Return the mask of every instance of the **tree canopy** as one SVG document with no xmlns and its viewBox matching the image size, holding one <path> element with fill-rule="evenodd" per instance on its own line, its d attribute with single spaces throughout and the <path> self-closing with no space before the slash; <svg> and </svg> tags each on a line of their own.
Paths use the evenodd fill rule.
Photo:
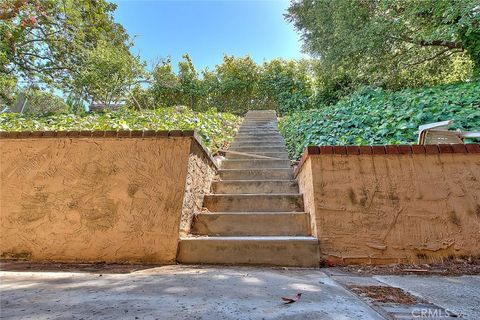
<svg viewBox="0 0 480 320">
<path fill-rule="evenodd" d="M 293 23 L 302 36 L 305 51 L 318 58 L 320 62 L 317 67 L 319 71 L 320 85 L 327 91 L 340 92 L 340 96 L 361 84 L 377 85 L 394 89 L 434 84 L 468 79 L 474 72 L 478 74 L 480 66 L 480 6 L 478 0 L 336 0 L 305 0 L 292 2 L 285 19 Z"/>
<path fill-rule="evenodd" d="M 76 78 L 86 78 L 82 73 L 86 65 L 99 57 L 99 50 L 103 50 L 108 46 L 111 52 L 117 49 L 117 55 L 123 54 L 122 60 L 128 65 L 135 64 L 135 59 L 129 52 L 130 42 L 129 37 L 124 28 L 119 24 L 114 22 L 112 13 L 116 9 L 116 5 L 104 0 L 4 0 L 0 5 L 0 82 L 3 99 L 9 99 L 7 85 L 12 86 L 19 80 L 29 83 L 40 84 L 67 90 L 82 90 L 74 86 L 80 83 L 83 87 L 83 81 Z M 113 71 L 118 72 L 125 70 L 125 66 Z M 86 92 L 94 96 L 97 92 Z M 97 47 L 102 43 L 103 49 Z"/>
<path fill-rule="evenodd" d="M 171 61 L 167 59 L 162 61 L 153 69 L 153 80 L 149 89 L 142 90 L 138 88 L 135 92 L 135 98 L 145 108 L 152 108 L 160 106 L 185 105 L 198 110 L 206 110 L 211 108 L 241 114 L 252 108 L 259 109 L 276 109 L 283 114 L 295 109 L 304 109 L 310 107 L 314 91 L 312 64 L 308 61 L 300 61 L 276 59 L 259 65 L 250 56 L 238 57 L 225 55 L 222 63 L 211 70 L 207 69 L 200 72 L 197 71 L 190 56 L 186 53 L 178 65 L 178 72 L 174 71 Z"/>
</svg>

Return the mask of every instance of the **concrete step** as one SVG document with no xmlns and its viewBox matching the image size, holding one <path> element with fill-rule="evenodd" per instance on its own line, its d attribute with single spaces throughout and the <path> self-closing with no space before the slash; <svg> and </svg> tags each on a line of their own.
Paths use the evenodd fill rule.
<svg viewBox="0 0 480 320">
<path fill-rule="evenodd" d="M 194 222 L 191 233 L 197 235 L 222 236 L 310 236 L 310 227 L 309 214 L 302 212 L 216 212 L 214 213 L 203 213 L 196 216 Z"/>
<path fill-rule="evenodd" d="M 222 180 L 293 180 L 293 169 L 251 169 L 247 170 L 239 169 L 221 169 L 217 171 L 219 175 Z"/>
<path fill-rule="evenodd" d="M 238 133 L 241 134 L 277 134 L 279 133 L 278 129 L 247 129 L 239 128 Z"/>
<path fill-rule="evenodd" d="M 301 194 L 296 193 L 294 194 L 215 194 L 205 195 L 203 206 L 211 212 L 301 212 L 304 210 L 303 197 Z"/>
<path fill-rule="evenodd" d="M 271 125 L 277 127 L 278 123 L 278 121 L 270 119 L 266 119 L 262 120 L 248 120 L 241 123 L 240 127 L 251 127 L 259 125 L 263 126 L 266 125 Z"/>
<path fill-rule="evenodd" d="M 236 136 L 233 142 L 285 142 L 285 139 L 280 135 L 272 137 L 268 136 L 242 136 Z"/>
<path fill-rule="evenodd" d="M 280 159 L 289 159 L 288 153 L 284 152 L 256 152 L 252 154 Z M 255 159 L 255 157 L 250 157 L 246 155 L 232 153 L 230 152 L 226 152 L 226 159 Z"/>
<path fill-rule="evenodd" d="M 254 135 L 252 136 L 261 135 L 259 136 L 264 135 L 270 134 L 273 135 L 280 135 L 280 131 L 276 130 L 253 130 L 255 131 L 249 130 L 242 130 L 241 128 L 237 130 L 237 135 Z"/>
<path fill-rule="evenodd" d="M 248 153 L 249 152 L 284 152 L 286 151 L 285 147 L 279 146 L 259 146 L 239 147 L 233 146 L 229 148 L 230 149 L 228 150 Z"/>
<path fill-rule="evenodd" d="M 294 180 L 268 180 L 264 181 L 256 180 L 232 180 L 218 181 L 212 183 L 212 192 L 215 194 L 280 194 L 284 193 L 289 194 L 298 193 L 298 183 Z"/>
<path fill-rule="evenodd" d="M 276 119 L 266 118 L 262 119 L 261 118 L 257 119 L 247 119 L 243 121 L 240 125 L 241 126 L 249 126 L 258 125 L 269 125 L 267 124 L 275 125 L 275 127 L 278 123 L 278 120 Z"/>
<path fill-rule="evenodd" d="M 227 159 L 222 162 L 221 169 L 254 169 L 277 168 L 291 168 L 291 160 L 281 160 L 259 159 L 250 160 L 246 159 L 237 159 L 233 160 L 231 159 Z"/>
<path fill-rule="evenodd" d="M 177 259 L 180 263 L 191 264 L 233 264 L 256 265 L 264 265 L 294 267 L 317 267 L 319 264 L 319 259 L 318 240 L 313 237 L 303 237 L 274 236 L 270 237 L 191 237 L 181 238 L 179 242 L 179 249 Z"/>
<path fill-rule="evenodd" d="M 264 124 L 242 124 L 239 129 L 243 129 L 244 130 L 248 129 L 253 130 L 262 130 L 266 129 L 271 130 L 278 130 L 278 127 L 276 123 L 266 123 Z"/>
<path fill-rule="evenodd" d="M 262 128 L 256 127 L 255 129 L 251 128 L 244 128 L 240 127 L 238 131 L 238 133 L 261 133 L 259 132 L 266 133 L 277 133 L 279 132 L 277 128 Z"/>
<path fill-rule="evenodd" d="M 277 133 L 275 134 L 237 134 L 234 139 L 255 140 L 284 140 L 284 138 L 281 134 Z"/>
<path fill-rule="evenodd" d="M 269 140 L 263 141 L 245 140 L 241 139 L 243 140 L 234 140 L 231 145 L 230 147 L 251 147 L 249 146 L 263 147 L 270 146 L 270 147 L 274 146 L 277 147 L 286 147 L 285 143 L 286 142 L 282 141 Z"/>
<path fill-rule="evenodd" d="M 277 119 L 270 119 L 264 118 L 266 119 L 262 119 L 258 118 L 260 119 L 248 119 L 241 123 L 241 126 L 252 125 L 261 124 L 259 125 L 266 124 L 278 124 L 278 123 Z"/>
<path fill-rule="evenodd" d="M 247 113 L 245 117 L 246 119 L 259 118 L 277 118 L 277 116 L 275 112 L 270 112 L 272 113 Z"/>
</svg>

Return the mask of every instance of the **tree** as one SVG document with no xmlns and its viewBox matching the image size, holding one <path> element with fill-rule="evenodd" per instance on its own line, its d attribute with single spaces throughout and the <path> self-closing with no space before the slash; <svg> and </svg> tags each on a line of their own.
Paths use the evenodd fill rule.
<svg viewBox="0 0 480 320">
<path fill-rule="evenodd" d="M 89 51 L 94 49 L 100 41 L 107 41 L 114 47 L 128 49 L 129 37 L 122 26 L 114 22 L 112 13 L 117 6 L 104 0 L 3 0 L 0 5 L 0 73 L 3 79 L 7 76 L 29 82 L 42 82 L 63 89 L 71 89 L 72 79 L 76 76 L 88 57 Z"/>
<path fill-rule="evenodd" d="M 181 88 L 181 104 L 190 106 L 192 108 L 198 107 L 198 104 L 203 95 L 201 83 L 198 77 L 198 74 L 190 56 L 187 54 L 183 54 L 183 61 L 180 61 L 178 65 L 179 69 L 178 76 L 179 83 Z"/>
<path fill-rule="evenodd" d="M 371 84 L 396 89 L 408 86 L 419 86 L 440 83 L 456 68 L 456 80 L 449 77 L 449 81 L 464 80 L 472 75 L 473 70 L 478 70 L 480 66 L 480 8 L 477 0 L 424 0 L 420 1 L 408 0 L 305 0 L 292 2 L 286 17 L 301 32 L 305 50 L 319 59 L 318 69 L 323 73 L 320 90 L 335 95 L 335 91 L 348 92 L 362 84 Z M 458 72 L 459 65 L 463 67 L 462 72 Z"/>
<path fill-rule="evenodd" d="M 214 71 L 218 80 L 218 86 L 213 94 L 218 107 L 229 112 L 239 113 L 243 113 L 254 105 L 257 95 L 258 84 L 260 69 L 258 65 L 254 62 L 252 58 L 248 56 L 236 58 L 232 56 L 225 55 L 222 64 L 216 66 Z"/>
<path fill-rule="evenodd" d="M 277 109 L 281 114 L 285 114 L 291 111 L 303 110 L 309 108 L 311 104 L 311 99 L 314 94 L 313 83 L 313 78 L 310 61 L 305 60 L 301 61 L 276 59 L 269 62 L 265 62 L 262 67 L 259 82 L 259 98 L 263 100 L 264 108 L 269 109 Z"/>
<path fill-rule="evenodd" d="M 152 73 L 153 81 L 151 88 L 151 92 L 156 102 L 156 105 L 166 107 L 174 105 L 179 104 L 181 100 L 181 91 L 180 82 L 177 76 L 173 71 L 172 63 L 170 59 L 165 59 L 167 60 L 163 60 L 156 65 Z"/>
<path fill-rule="evenodd" d="M 108 106 L 112 103 L 126 99 L 125 94 L 131 92 L 132 87 L 137 84 L 144 72 L 144 66 L 138 57 L 133 57 L 127 48 L 114 46 L 107 42 L 102 40 L 97 45 L 94 49 L 88 51 L 84 66 L 73 79 L 73 87 L 79 95 L 84 97 L 88 100 L 101 102 Z"/>
<path fill-rule="evenodd" d="M 38 113 L 57 113 L 64 112 L 68 111 L 68 106 L 63 100 L 63 99 L 49 92 L 37 89 L 30 90 L 26 90 L 25 92 L 27 99 L 26 107 L 25 112 L 37 114 Z"/>
</svg>

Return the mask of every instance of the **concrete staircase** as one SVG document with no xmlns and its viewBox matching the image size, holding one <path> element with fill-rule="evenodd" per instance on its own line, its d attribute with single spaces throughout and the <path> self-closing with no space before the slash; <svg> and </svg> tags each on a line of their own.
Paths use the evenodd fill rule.
<svg viewBox="0 0 480 320">
<path fill-rule="evenodd" d="M 303 198 L 293 177 L 293 170 L 285 148 L 285 143 L 277 128 L 276 115 L 274 111 L 249 111 L 219 170 L 219 181 L 212 183 L 211 194 L 204 197 L 204 207 L 209 210 L 198 214 L 194 221 L 190 235 L 180 239 L 177 259 L 180 263 L 197 264 L 239 264 L 313 267 L 319 263 L 318 240 L 311 236 L 309 214 L 304 211 Z"/>
</svg>

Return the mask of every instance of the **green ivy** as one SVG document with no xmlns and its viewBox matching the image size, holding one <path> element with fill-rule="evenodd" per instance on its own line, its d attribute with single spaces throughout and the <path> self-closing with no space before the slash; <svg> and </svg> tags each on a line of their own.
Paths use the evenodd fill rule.
<svg viewBox="0 0 480 320">
<path fill-rule="evenodd" d="M 184 107 L 174 107 L 153 110 L 137 111 L 126 109 L 108 112 L 77 114 L 30 114 L 8 113 L 0 114 L 0 131 L 33 131 L 88 130 L 195 130 L 202 138 L 205 145 L 213 152 L 225 147 L 233 138 L 242 119 L 229 113 L 220 113 L 214 110 L 202 112 L 196 112 Z"/>
<path fill-rule="evenodd" d="M 381 89 L 365 88 L 341 100 L 337 104 L 316 109 L 294 113 L 280 120 L 280 129 L 286 138 L 287 146 L 290 156 L 298 159 L 307 145 L 371 145 L 394 144 L 408 144 L 417 143 L 418 125 L 447 120 L 454 120 L 453 129 L 472 130 L 480 130 L 480 80 L 476 82 L 446 85 L 420 89 L 412 89 L 395 92 L 386 91 Z"/>
</svg>

